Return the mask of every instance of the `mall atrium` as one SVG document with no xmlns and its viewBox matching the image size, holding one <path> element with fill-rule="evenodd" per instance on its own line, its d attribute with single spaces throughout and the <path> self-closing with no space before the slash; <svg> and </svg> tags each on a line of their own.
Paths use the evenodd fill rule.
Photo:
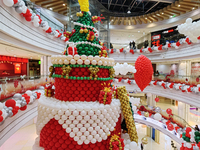
<svg viewBox="0 0 200 150">
<path fill-rule="evenodd" d="M 200 150 L 200 24 L 200 0 L 195 0 L 0 0 L 0 137 L 0 150 Z"/>
</svg>

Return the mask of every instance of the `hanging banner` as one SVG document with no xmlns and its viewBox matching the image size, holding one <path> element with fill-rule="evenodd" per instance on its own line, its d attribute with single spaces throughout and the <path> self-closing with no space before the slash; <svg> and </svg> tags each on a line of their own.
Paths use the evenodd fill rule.
<svg viewBox="0 0 200 150">
<path fill-rule="evenodd" d="M 15 65 L 14 70 L 15 75 L 16 74 L 20 74 L 21 72 L 21 63 L 14 63 L 14 67 Z"/>
</svg>

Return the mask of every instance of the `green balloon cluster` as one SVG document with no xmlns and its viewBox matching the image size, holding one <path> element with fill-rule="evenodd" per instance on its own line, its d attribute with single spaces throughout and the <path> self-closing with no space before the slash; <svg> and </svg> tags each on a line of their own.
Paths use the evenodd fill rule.
<svg viewBox="0 0 200 150">
<path fill-rule="evenodd" d="M 188 136 L 187 138 L 185 134 L 187 133 L 182 133 L 182 136 L 183 140 L 187 141 L 185 142 L 190 142 L 190 138 Z"/>
<path fill-rule="evenodd" d="M 75 47 L 77 47 L 77 51 L 79 55 L 88 55 L 86 56 L 93 55 L 94 56 L 99 55 L 99 52 L 101 49 L 97 47 L 89 45 L 90 44 L 79 44 Z"/>
<path fill-rule="evenodd" d="M 200 141 L 200 132 L 196 131 L 195 132 L 195 138 L 194 136 L 196 143 L 199 143 Z"/>
<path fill-rule="evenodd" d="M 84 55 L 88 56 L 90 55 L 94 56 L 98 56 L 101 49 L 97 47 L 93 46 L 89 44 L 86 44 L 82 43 L 84 44 L 79 44 L 76 46 L 78 54 L 80 55 Z M 69 40 L 69 42 L 86 42 L 87 40 L 86 38 L 89 33 L 89 31 L 93 31 L 94 32 L 92 29 L 88 28 L 86 29 L 88 29 L 88 33 L 82 32 L 84 33 L 81 33 L 79 32 L 81 28 L 81 26 L 77 25 L 75 25 L 74 30 L 75 28 L 75 33 L 73 34 Z M 93 23 L 90 15 L 86 12 L 84 12 L 82 17 L 79 17 L 78 21 L 77 22 L 82 24 L 85 25 L 94 27 L 94 23 Z M 99 39 L 95 37 L 93 41 L 88 41 L 91 43 L 100 45 L 99 43 Z"/>
</svg>

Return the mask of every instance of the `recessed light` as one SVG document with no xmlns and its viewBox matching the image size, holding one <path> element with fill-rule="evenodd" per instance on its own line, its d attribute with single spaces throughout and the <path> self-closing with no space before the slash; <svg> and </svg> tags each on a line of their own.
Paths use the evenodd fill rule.
<svg viewBox="0 0 200 150">
<path fill-rule="evenodd" d="M 171 16 L 170 16 L 171 18 L 173 17 Z"/>
<path fill-rule="evenodd" d="M 52 10 L 54 9 L 50 8 L 48 9 Z"/>
<path fill-rule="evenodd" d="M 146 17 L 145 19 L 147 19 Z"/>
<path fill-rule="evenodd" d="M 163 12 L 162 14 L 164 14 Z"/>
<path fill-rule="evenodd" d="M 180 5 L 177 6 L 180 7 Z"/>
<path fill-rule="evenodd" d="M 140 32 L 139 30 L 138 32 Z"/>
<path fill-rule="evenodd" d="M 194 7 L 191 9 L 196 9 Z"/>
<path fill-rule="evenodd" d="M 63 4 L 63 6 L 66 6 L 66 4 Z"/>
</svg>

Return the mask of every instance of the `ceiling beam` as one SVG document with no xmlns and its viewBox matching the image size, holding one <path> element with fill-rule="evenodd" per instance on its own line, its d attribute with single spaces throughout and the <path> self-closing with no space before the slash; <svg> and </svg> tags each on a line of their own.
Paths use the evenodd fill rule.
<svg viewBox="0 0 200 150">
<path fill-rule="evenodd" d="M 140 20 L 144 23 L 147 24 L 147 20 L 143 17 L 145 16 L 139 16 Z"/>
<path fill-rule="evenodd" d="M 187 5 L 192 6 L 197 6 L 198 8 L 199 4 L 197 3 L 192 1 L 188 2 L 182 1 L 184 0 L 179 0 L 180 5 L 183 5 L 181 4 L 185 5 L 189 6 Z"/>
<path fill-rule="evenodd" d="M 112 0 L 110 0 L 110 2 L 108 6 L 108 11 L 112 2 Z"/>
<path fill-rule="evenodd" d="M 55 5 L 63 4 L 63 1 L 53 1 L 51 2 L 45 3 L 40 6 L 45 7 L 49 8 Z"/>
<path fill-rule="evenodd" d="M 172 14 L 173 17 L 173 15 L 180 16 L 180 13 L 176 12 L 172 12 L 168 10 L 167 10 L 166 6 L 164 9 L 163 7 L 163 12 L 165 13 Z"/>
<path fill-rule="evenodd" d="M 173 12 L 177 12 L 181 14 L 187 13 L 185 12 L 187 11 L 180 10 L 173 8 L 171 7 L 173 6 L 167 6 L 167 10 Z"/>
<path fill-rule="evenodd" d="M 121 25 L 122 21 L 122 17 L 119 17 L 118 24 L 119 25 Z"/>
<path fill-rule="evenodd" d="M 184 8 L 180 6 L 180 8 L 178 4 L 176 6 L 174 2 L 171 6 L 172 9 L 180 11 L 185 12 L 185 13 L 191 11 L 189 10 Z"/>
<path fill-rule="evenodd" d="M 152 14 L 147 14 L 148 17 L 154 21 L 152 22 L 157 22 L 158 20 L 155 16 L 154 18 Z"/>
<path fill-rule="evenodd" d="M 165 3 L 173 3 L 175 1 L 173 0 L 142 0 L 145 1 L 152 1 Z"/>
<path fill-rule="evenodd" d="M 115 17 L 114 22 L 113 24 L 116 25 L 119 19 L 119 17 Z"/>
<path fill-rule="evenodd" d="M 124 3 L 125 5 L 126 0 L 124 0 L 123 4 L 122 4 L 120 9 L 119 10 L 120 12 L 121 8 L 123 8 Z"/>
<path fill-rule="evenodd" d="M 146 15 L 144 15 L 145 20 L 146 20 L 150 23 L 152 23 L 154 21 Z"/>
<path fill-rule="evenodd" d="M 160 20 L 162 20 L 160 21 L 164 20 L 164 17 L 163 16 L 159 16 L 161 15 L 155 12 L 154 12 L 150 14 L 152 14 L 152 16 L 154 16 Z"/>
<path fill-rule="evenodd" d="M 48 8 L 56 9 L 61 7 L 65 7 L 61 4 L 53 4 L 55 5 L 51 5 L 45 8 L 50 9 Z"/>
<path fill-rule="evenodd" d="M 115 4 L 113 8 L 113 10 L 114 10 L 116 3 L 117 5 L 118 0 L 116 0 Z"/>
<path fill-rule="evenodd" d="M 67 7 L 61 7 L 56 9 L 52 10 L 57 12 L 58 11 L 68 10 L 67 9 Z"/>
<path fill-rule="evenodd" d="M 132 18 L 128 17 L 128 25 L 131 25 L 131 19 Z"/>
<path fill-rule="evenodd" d="M 126 17 L 122 17 L 124 18 L 123 23 L 125 26 L 126 24 Z"/>
<path fill-rule="evenodd" d="M 142 24 L 142 22 L 138 16 L 137 15 L 136 19 L 139 24 Z"/>
<path fill-rule="evenodd" d="M 67 10 L 61 10 L 57 12 L 61 14 L 62 14 L 66 12 L 68 12 L 68 8 Z"/>
<path fill-rule="evenodd" d="M 131 17 L 131 21 L 133 24 L 134 25 L 138 24 L 137 23 L 135 17 Z"/>
<path fill-rule="evenodd" d="M 40 5 L 45 2 L 48 2 L 44 0 L 37 0 L 39 1 L 35 1 L 36 6 L 37 5 Z"/>
<path fill-rule="evenodd" d="M 150 8 L 144 13 L 146 14 L 148 12 L 157 5 L 160 3 L 158 2 L 156 3 Z"/>
</svg>

